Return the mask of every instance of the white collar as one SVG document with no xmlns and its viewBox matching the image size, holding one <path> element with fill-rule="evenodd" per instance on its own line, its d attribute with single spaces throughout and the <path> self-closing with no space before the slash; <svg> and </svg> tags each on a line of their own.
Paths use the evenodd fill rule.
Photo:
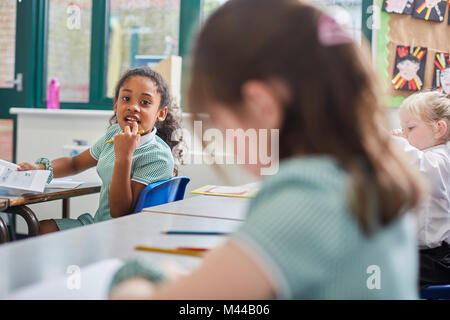
<svg viewBox="0 0 450 320">
<path fill-rule="evenodd" d="M 149 141 L 151 141 L 155 138 L 157 130 L 155 126 L 151 132 L 141 136 L 138 146 L 139 147 L 143 145 Z"/>
<path fill-rule="evenodd" d="M 445 143 L 436 145 L 423 150 L 424 151 L 429 151 L 438 149 L 445 148 L 450 146 L 449 142 L 447 142 Z"/>
</svg>

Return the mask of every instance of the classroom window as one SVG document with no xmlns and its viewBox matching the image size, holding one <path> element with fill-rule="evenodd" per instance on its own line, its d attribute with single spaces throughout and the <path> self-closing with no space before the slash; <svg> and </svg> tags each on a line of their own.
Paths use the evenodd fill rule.
<svg viewBox="0 0 450 320">
<path fill-rule="evenodd" d="M 353 38 L 356 42 L 361 43 L 362 33 L 362 27 L 361 29 L 362 20 L 363 0 L 311 0 L 320 6 L 324 7 L 326 12 L 327 12 L 351 34 Z"/>
<path fill-rule="evenodd" d="M 108 58 L 106 86 L 106 96 L 111 98 L 114 94 L 114 89 L 122 73 L 130 68 L 148 64 L 155 65 L 158 61 L 171 55 L 178 55 L 180 12 L 180 0 L 143 0 L 137 1 L 111 0 L 110 3 L 108 49 Z"/>
<path fill-rule="evenodd" d="M 91 39 L 91 30 L 92 0 L 49 0 L 48 17 L 47 69 L 46 86 L 49 84 L 51 79 L 55 77 L 59 80 L 61 88 L 60 91 L 60 100 L 63 102 L 89 102 L 89 96 L 90 61 Z M 44 91 L 45 97 L 45 86 Z"/>
<path fill-rule="evenodd" d="M 13 88 L 14 86 L 13 79 L 14 81 L 15 61 L 15 48 L 16 26 L 16 0 L 2 0 L 0 3 L 0 68 L 0 88 Z"/>
<path fill-rule="evenodd" d="M 206 20 L 209 15 L 223 4 L 229 0 L 204 0 L 203 5 L 202 12 L 203 20 Z"/>
<path fill-rule="evenodd" d="M 9 119 L 0 119 L 0 159 L 1 159 L 12 162 L 13 160 L 13 130 L 14 132 L 13 125 L 13 120 Z"/>
</svg>

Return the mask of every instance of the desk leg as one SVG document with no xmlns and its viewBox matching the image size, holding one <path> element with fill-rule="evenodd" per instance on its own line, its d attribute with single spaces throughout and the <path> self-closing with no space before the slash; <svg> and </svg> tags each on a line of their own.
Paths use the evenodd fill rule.
<svg viewBox="0 0 450 320">
<path fill-rule="evenodd" d="M 70 200 L 68 197 L 67 199 L 63 199 L 63 209 L 62 218 L 70 218 Z"/>
<path fill-rule="evenodd" d="M 9 234 L 8 229 L 4 221 L 0 216 L 0 244 L 2 243 L 9 242 Z"/>
<path fill-rule="evenodd" d="M 25 219 L 26 222 L 28 227 L 28 236 L 35 236 L 39 234 L 39 222 L 33 211 L 31 209 L 24 205 L 20 206 L 17 206 L 8 208 L 6 211 L 7 213 L 16 214 L 20 216 Z"/>
</svg>

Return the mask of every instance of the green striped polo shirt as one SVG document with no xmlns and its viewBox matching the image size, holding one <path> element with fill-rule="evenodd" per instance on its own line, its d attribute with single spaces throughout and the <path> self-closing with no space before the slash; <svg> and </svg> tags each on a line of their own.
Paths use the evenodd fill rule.
<svg viewBox="0 0 450 320">
<path fill-rule="evenodd" d="M 412 216 L 406 215 L 377 230 L 370 236 L 363 232 L 350 210 L 348 201 L 349 179 L 347 174 L 332 157 L 325 156 L 310 156 L 286 160 L 281 163 L 278 174 L 267 178 L 261 190 L 250 204 L 246 221 L 233 237 L 233 241 L 257 261 L 267 275 L 276 291 L 278 298 L 285 299 L 416 299 L 418 292 L 418 262 L 415 235 L 415 222 Z"/>
<path fill-rule="evenodd" d="M 133 153 L 130 180 L 138 182 L 147 185 L 154 182 L 168 179 L 173 176 L 174 162 L 170 147 L 159 137 L 156 134 L 156 127 L 151 133 L 141 136 L 139 145 Z M 99 206 L 94 217 L 94 222 L 97 222 L 111 219 L 109 207 L 109 189 L 113 172 L 115 159 L 114 144 L 105 142 L 115 137 L 113 136 L 122 131 L 118 124 L 114 124 L 107 130 L 106 134 L 93 145 L 90 149 L 90 153 L 94 159 L 98 161 L 96 169 L 102 181 L 102 185 L 100 193 Z"/>
</svg>

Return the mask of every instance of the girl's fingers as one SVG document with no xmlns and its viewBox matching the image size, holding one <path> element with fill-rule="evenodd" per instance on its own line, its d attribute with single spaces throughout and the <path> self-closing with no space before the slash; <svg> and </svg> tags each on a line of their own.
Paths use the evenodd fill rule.
<svg viewBox="0 0 450 320">
<path fill-rule="evenodd" d="M 32 165 L 28 163 L 18 163 L 20 164 L 16 164 L 19 166 L 18 171 L 21 171 L 32 170 L 36 168 Z"/>
<path fill-rule="evenodd" d="M 403 134 L 403 133 L 402 129 L 394 129 L 393 131 L 392 129 L 392 134 L 398 136 L 402 136 Z"/>
<path fill-rule="evenodd" d="M 133 133 L 135 135 L 137 135 L 138 129 L 138 124 L 135 122 L 133 122 L 132 134 Z"/>
<path fill-rule="evenodd" d="M 122 131 L 125 133 L 131 133 L 130 128 L 129 126 L 125 126 L 124 130 Z"/>
</svg>

